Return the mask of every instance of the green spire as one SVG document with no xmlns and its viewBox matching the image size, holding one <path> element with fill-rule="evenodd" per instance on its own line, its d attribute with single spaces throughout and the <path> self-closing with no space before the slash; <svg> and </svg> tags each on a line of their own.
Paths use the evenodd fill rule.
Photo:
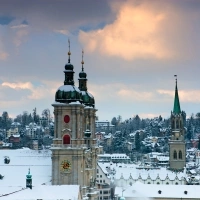
<svg viewBox="0 0 200 200">
<path fill-rule="evenodd" d="M 180 106 L 178 93 L 177 82 L 177 78 L 176 78 L 175 91 L 174 105 L 173 112 L 175 114 L 180 114 L 181 112 Z M 177 75 L 175 75 L 173 76 L 177 77 Z"/>
<path fill-rule="evenodd" d="M 32 179 L 32 175 L 30 173 L 30 169 L 29 167 L 28 174 L 26 176 L 27 179 Z"/>
</svg>

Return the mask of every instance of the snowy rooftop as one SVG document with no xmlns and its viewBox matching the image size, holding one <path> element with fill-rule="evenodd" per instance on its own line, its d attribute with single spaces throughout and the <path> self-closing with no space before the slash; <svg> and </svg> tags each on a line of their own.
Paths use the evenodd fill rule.
<svg viewBox="0 0 200 200">
<path fill-rule="evenodd" d="M 27 188 L 23 188 L 23 189 L 10 195 L 0 196 L 0 198 L 7 200 L 10 199 L 14 200 L 12 199 L 18 200 L 18 199 L 22 200 L 35 199 L 33 200 L 44 199 L 42 200 L 47 199 L 61 199 L 70 200 L 77 199 L 75 200 L 81 199 L 80 196 L 79 192 L 80 190 L 78 185 L 55 185 L 57 186 L 49 185 L 41 185 L 39 186 L 34 187 L 31 189 Z M 69 191 L 71 192 L 66 192 Z"/>
<path fill-rule="evenodd" d="M 152 180 L 155 180 L 159 174 L 160 179 L 163 180 L 168 176 L 170 180 L 174 180 L 176 176 L 177 176 L 180 181 L 182 177 L 186 177 L 185 171 L 183 172 L 176 173 L 166 169 L 167 168 L 162 167 L 154 169 L 148 168 L 139 168 L 138 165 L 132 164 L 125 164 L 121 163 L 116 164 L 112 163 L 103 163 L 99 162 L 98 164 L 104 172 L 104 173 L 106 172 L 108 168 L 113 170 L 114 169 L 116 173 L 115 175 L 115 179 L 119 179 L 123 176 L 124 179 L 129 179 L 131 174 L 133 179 L 138 179 L 138 178 L 140 175 L 142 179 L 147 179 L 148 176 L 150 176 Z"/>
<path fill-rule="evenodd" d="M 32 176 L 32 181 L 33 187 L 43 184 L 51 185 L 51 151 L 47 150 L 35 151 L 37 150 L 31 150 L 27 148 L 23 148 L 25 149 L 11 150 L 0 150 L 0 174 L 5 177 L 0 181 L 0 196 L 13 192 L 20 190 L 26 187 L 26 176 L 28 172 L 29 167 L 30 168 L 30 172 Z M 4 157 L 7 156 L 11 159 L 9 164 L 4 164 Z"/>
<path fill-rule="evenodd" d="M 138 182 L 127 188 L 116 187 L 115 192 L 116 195 L 117 193 L 120 197 L 122 194 L 122 189 L 123 191 L 123 195 L 127 200 L 132 199 L 129 197 L 142 197 L 142 199 L 146 197 L 153 198 L 172 198 L 185 199 L 185 198 L 189 199 L 193 198 L 195 199 L 199 199 L 200 197 L 199 190 L 199 186 L 197 185 L 161 185 L 147 184 L 143 184 L 139 182 Z"/>
</svg>

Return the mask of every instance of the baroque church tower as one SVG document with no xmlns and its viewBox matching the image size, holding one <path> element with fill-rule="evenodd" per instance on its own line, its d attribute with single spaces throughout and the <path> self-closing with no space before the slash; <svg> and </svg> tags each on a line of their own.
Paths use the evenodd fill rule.
<svg viewBox="0 0 200 200">
<path fill-rule="evenodd" d="M 53 144 L 51 149 L 52 151 L 52 185 L 81 185 L 82 194 L 88 193 L 88 189 L 94 187 L 95 183 L 97 160 L 97 156 L 99 149 L 96 144 L 96 140 L 94 136 L 95 128 L 95 115 L 96 111 L 94 98 L 91 94 L 87 92 L 87 75 L 83 69 L 83 53 L 82 56 L 82 70 L 79 75 L 79 89 L 74 84 L 74 68 L 70 61 L 70 44 L 69 42 L 68 62 L 65 66 L 64 75 L 65 73 L 64 85 L 59 87 L 55 95 L 55 101 L 52 105 L 54 108 L 54 119 L 55 123 Z M 91 196 L 95 194 L 94 192 Z"/>
<path fill-rule="evenodd" d="M 184 168 L 186 163 L 185 144 L 184 136 L 185 132 L 184 131 L 184 127 L 183 118 L 180 106 L 178 91 L 177 82 L 177 77 L 176 79 L 175 86 L 175 90 L 174 105 L 173 112 L 171 112 L 171 138 L 169 142 L 170 156 L 169 164 L 171 169 L 178 170 L 180 170 Z"/>
</svg>

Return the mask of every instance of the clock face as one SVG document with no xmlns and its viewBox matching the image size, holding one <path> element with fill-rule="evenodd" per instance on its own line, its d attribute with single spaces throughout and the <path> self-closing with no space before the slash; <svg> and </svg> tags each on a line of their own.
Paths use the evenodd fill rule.
<svg viewBox="0 0 200 200">
<path fill-rule="evenodd" d="M 65 123 L 69 123 L 70 119 L 69 115 L 65 115 L 64 117 L 64 121 Z"/>
<path fill-rule="evenodd" d="M 61 163 L 61 171 L 66 172 L 67 172 L 71 170 L 71 165 L 70 161 L 66 160 L 63 160 Z"/>
</svg>

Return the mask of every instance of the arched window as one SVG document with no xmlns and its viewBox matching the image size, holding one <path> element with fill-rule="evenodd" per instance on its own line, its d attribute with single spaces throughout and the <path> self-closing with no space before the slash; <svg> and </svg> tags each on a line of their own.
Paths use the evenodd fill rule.
<svg viewBox="0 0 200 200">
<path fill-rule="evenodd" d="M 158 181 L 157 184 L 160 184 Z"/>
<path fill-rule="evenodd" d="M 175 129 L 175 124 L 173 119 L 172 122 L 172 129 Z"/>
<path fill-rule="evenodd" d="M 173 158 L 176 159 L 177 159 L 177 153 L 175 149 L 174 151 Z"/>
<path fill-rule="evenodd" d="M 179 122 L 180 121 L 176 120 L 176 129 L 179 129 Z"/>
<path fill-rule="evenodd" d="M 179 159 L 182 159 L 182 151 L 179 151 Z"/>
<path fill-rule="evenodd" d="M 167 182 L 166 184 L 168 185 L 170 183 Z"/>
<path fill-rule="evenodd" d="M 178 185 L 178 182 L 177 182 L 174 184 Z"/>
<path fill-rule="evenodd" d="M 63 140 L 63 144 L 70 144 L 70 136 L 68 135 L 64 135 Z"/>
</svg>

